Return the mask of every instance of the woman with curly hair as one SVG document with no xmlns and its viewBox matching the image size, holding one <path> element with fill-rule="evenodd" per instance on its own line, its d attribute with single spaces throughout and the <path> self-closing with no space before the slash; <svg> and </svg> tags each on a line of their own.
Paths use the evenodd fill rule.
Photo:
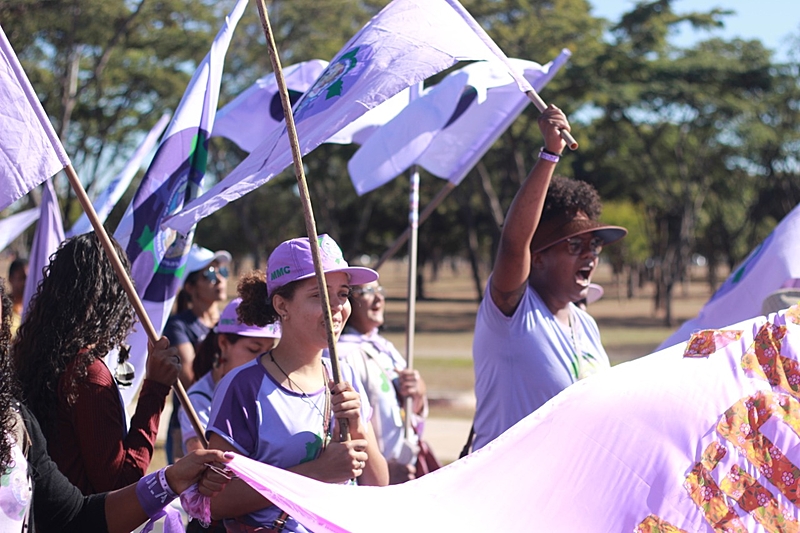
<svg viewBox="0 0 800 533">
<path fill-rule="evenodd" d="M 364 485 L 387 485 L 389 478 L 386 462 L 380 452 L 370 420 L 372 408 L 352 369 L 341 364 L 341 383 L 333 384 L 330 362 L 323 354 L 328 345 L 328 328 L 325 321 L 308 238 L 298 238 L 281 243 L 268 258 L 268 279 L 262 270 L 241 277 L 238 288 L 241 299 L 237 312 L 241 323 L 262 327 L 281 320 L 281 340 L 276 347 L 230 372 L 215 389 L 208 431 L 210 448 L 237 452 L 259 461 L 328 483 L 346 483 L 353 479 Z M 240 533 L 262 531 L 308 532 L 305 528 L 240 480 L 235 480 L 212 501 L 212 517 L 217 518 L 238 517 L 224 521 L 228 531 Z M 372 269 L 348 266 L 337 244 L 328 235 L 319 235 L 322 268 L 325 273 L 335 337 L 339 335 L 350 314 L 350 284 L 365 284 L 379 277 Z M 335 419 L 347 419 L 352 439 L 347 442 L 338 442 Z"/>
<path fill-rule="evenodd" d="M 39 421 L 48 443 L 48 450 L 61 471 L 86 495 L 121 488 L 144 476 L 152 457 L 161 412 L 170 389 L 177 379 L 180 368 L 177 352 L 164 337 L 150 348 L 145 377 L 135 412 L 128 428 L 121 398 L 111 373 L 102 358 L 123 343 L 134 323 L 133 309 L 99 240 L 93 232 L 67 240 L 52 257 L 17 335 L 13 353 L 21 383 L 23 399 Z M 113 240 L 116 251 L 128 271 L 129 267 L 124 250 Z"/>
<path fill-rule="evenodd" d="M 590 316 L 572 303 L 586 297 L 603 246 L 621 239 L 627 232 L 624 228 L 605 225 L 598 221 L 601 205 L 597 192 L 587 183 L 565 178 L 552 178 L 565 144 L 558 130 L 569 130 L 569 124 L 563 112 L 551 105 L 538 119 L 545 145 L 540 151 L 535 165 L 515 196 L 505 219 L 493 271 L 477 315 L 473 345 L 477 401 L 474 428 L 474 449 L 481 448 L 571 384 L 609 365 L 596 324 Z"/>
<path fill-rule="evenodd" d="M 113 492 L 84 496 L 78 488 L 72 485 L 58 469 L 47 453 L 45 441 L 37 420 L 26 407 L 17 401 L 19 387 L 12 366 L 9 345 L 11 337 L 11 300 L 6 293 L 4 283 L 0 278 L 0 420 L 0 431 L 4 435 L 0 443 L 0 531 L 57 532 L 129 532 L 147 520 L 161 516 L 162 510 L 179 494 L 195 483 L 199 483 L 198 489 L 201 494 L 212 496 L 222 488 L 227 479 L 206 470 L 206 463 L 225 463 L 231 458 L 217 451 L 204 450 L 191 454 L 174 465 L 148 475 L 135 484 Z M 152 491 L 153 481 L 159 486 L 162 478 L 169 488 L 167 495 Z"/>
</svg>

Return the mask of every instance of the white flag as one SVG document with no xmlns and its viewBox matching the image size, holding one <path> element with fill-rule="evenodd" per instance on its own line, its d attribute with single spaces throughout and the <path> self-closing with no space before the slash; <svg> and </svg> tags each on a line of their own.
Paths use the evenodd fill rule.
<svg viewBox="0 0 800 533">
<path fill-rule="evenodd" d="M 476 62 L 452 73 L 435 86 L 427 88 L 420 97 L 366 141 L 350 160 L 348 167 L 356 192 L 360 195 L 379 187 L 400 174 L 414 164 L 418 164 L 433 174 L 457 185 L 531 101 L 519 91 L 515 81 L 504 66 L 489 62 Z M 521 71 L 538 92 L 570 58 L 571 54 L 566 48 L 556 59 L 545 65 L 519 59 L 508 59 L 515 69 Z"/>
<path fill-rule="evenodd" d="M 5 208 L 63 168 L 71 164 L 45 112 L 4 32 L 0 26 L 0 210 Z"/>
<path fill-rule="evenodd" d="M 247 0 L 237 0 L 236 4 L 225 20 L 208 53 L 195 71 L 150 165 L 134 197 L 114 235 L 125 250 L 131 263 L 131 274 L 145 309 L 157 333 L 161 333 L 168 317 L 176 294 L 183 278 L 187 255 L 191 246 L 194 233 L 194 224 L 182 234 L 160 228 L 160 221 L 200 193 L 207 163 L 208 139 L 214 123 L 225 56 L 234 31 L 247 5 Z M 136 393 L 144 375 L 148 339 L 143 327 L 138 327 L 126 338 L 130 349 L 130 361 L 136 369 L 136 375 L 132 386 L 122 391 L 123 401 L 127 405 Z"/>
<path fill-rule="evenodd" d="M 39 218 L 41 210 L 37 208 L 33 208 L 28 210 L 16 213 L 0 220 L 0 251 L 4 250 L 5 248 L 35 221 Z"/>
</svg>

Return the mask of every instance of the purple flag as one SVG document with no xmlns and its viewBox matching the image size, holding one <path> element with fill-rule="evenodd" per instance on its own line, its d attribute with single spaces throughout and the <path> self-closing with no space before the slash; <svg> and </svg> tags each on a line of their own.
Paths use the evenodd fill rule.
<svg viewBox="0 0 800 533">
<path fill-rule="evenodd" d="M 43 187 L 39 219 L 33 241 L 31 254 L 29 260 L 29 273 L 27 277 L 23 298 L 23 315 L 43 276 L 43 270 L 49 263 L 51 255 L 56 252 L 58 248 L 65 239 L 62 218 L 55 191 L 52 184 L 52 180 L 48 179 L 43 183 Z"/>
<path fill-rule="evenodd" d="M 637 360 L 624 363 L 572 385 L 483 448 L 432 473 L 399 485 L 376 487 L 325 483 L 238 455 L 227 465 L 244 481 L 308 529 L 317 533 L 401 533 L 409 531 L 514 531 L 560 533 L 771 533 L 797 531 L 800 525 L 798 434 L 800 423 L 800 306 L 737 324 L 720 331 L 704 331 L 692 336 L 690 341 Z M 353 512 L 352 502 L 359 502 L 358 512 Z"/>
<path fill-rule="evenodd" d="M 350 160 L 348 167 L 355 189 L 359 195 L 366 193 L 393 179 L 414 164 L 418 164 L 440 178 L 446 179 L 457 185 L 530 102 L 503 65 L 487 62 L 476 62 L 452 73 L 435 86 L 429 88 L 396 117 L 366 141 Z M 538 92 L 570 57 L 572 53 L 565 49 L 555 60 L 545 65 L 518 59 L 509 59 L 514 68 L 523 73 Z"/>
<path fill-rule="evenodd" d="M 54 131 L 50 122 L 18 60 L 4 32 L 0 26 L 0 185 L 0 210 L 4 209 L 60 170 L 71 163 Z"/>
<path fill-rule="evenodd" d="M 659 349 L 668 347 L 686 340 L 697 330 L 716 328 L 753 317 L 762 315 L 762 302 L 773 292 L 783 287 L 788 280 L 800 278 L 800 204 L 794 208 L 730 275 L 699 312 L 697 316 L 685 322 L 660 345 Z"/>
<path fill-rule="evenodd" d="M 171 114 L 165 113 L 145 137 L 143 141 L 135 151 L 126 165 L 104 188 L 100 195 L 93 202 L 94 209 L 101 223 L 105 222 L 108 216 L 127 189 L 146 156 L 150 153 L 169 122 Z M 93 229 L 86 213 L 82 214 L 67 233 L 68 237 L 92 231 Z"/>
<path fill-rule="evenodd" d="M 0 251 L 4 250 L 5 248 L 35 221 L 40 217 L 40 209 L 33 208 L 28 210 L 16 213 L 0 220 Z"/>
<path fill-rule="evenodd" d="M 394 0 L 357 33 L 334 58 L 316 82 L 296 104 L 294 113 L 301 153 L 306 154 L 364 114 L 409 86 L 420 82 L 462 60 L 487 60 L 504 62 L 508 60 L 483 31 L 476 31 L 476 25 L 456 0 Z M 232 173 L 202 196 L 191 202 L 177 214 L 167 218 L 164 226 L 187 232 L 197 221 L 268 181 L 293 162 L 285 128 L 263 141 Z M 519 76 L 520 87 L 530 89 L 528 82 Z"/>
<path fill-rule="evenodd" d="M 131 272 L 139 295 L 157 332 L 162 331 L 181 281 L 188 251 L 191 246 L 194 233 L 194 224 L 181 233 L 160 229 L 161 222 L 166 216 L 179 210 L 185 203 L 199 195 L 206 168 L 209 133 L 213 128 L 225 55 L 235 28 L 247 4 L 247 0 L 238 0 L 212 44 L 210 51 L 196 69 L 152 162 L 115 233 L 117 239 L 125 250 L 131 263 Z M 144 374 L 147 339 L 142 327 L 129 336 L 131 362 L 137 370 L 133 386 L 121 392 L 126 403 L 134 396 Z"/>
</svg>

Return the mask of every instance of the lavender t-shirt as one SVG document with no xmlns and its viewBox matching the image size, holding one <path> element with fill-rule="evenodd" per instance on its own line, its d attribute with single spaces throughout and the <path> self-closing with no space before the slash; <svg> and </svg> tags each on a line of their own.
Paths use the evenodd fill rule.
<svg viewBox="0 0 800 533">
<path fill-rule="evenodd" d="M 570 309 L 574 333 L 560 325 L 535 290 L 528 286 L 513 316 L 505 316 L 490 297 L 491 276 L 483 300 L 478 310 L 473 343 L 473 354 L 475 375 L 476 411 L 474 423 L 475 434 L 473 449 L 481 448 L 567 387 L 580 379 L 611 366 L 602 344 L 597 326 L 592 316 L 570 303 Z"/>
<path fill-rule="evenodd" d="M 325 389 L 321 387 L 304 395 L 284 388 L 278 384 L 261 363 L 263 354 L 252 361 L 233 370 L 220 381 L 214 395 L 210 420 L 206 433 L 217 433 L 242 454 L 252 459 L 284 469 L 313 460 L 318 456 L 324 439 L 322 414 L 325 404 Z M 361 414 L 364 424 L 369 423 L 372 410 L 366 395 L 351 368 L 345 364 L 340 364 L 341 380 L 351 383 L 361 398 Z M 273 505 L 239 519 L 248 524 L 270 526 L 281 513 L 280 509 Z M 307 529 L 291 518 L 287 521 L 286 532 L 306 533 Z M 332 375 L 329 360 L 322 358 L 329 375 Z M 328 422 L 332 424 L 332 410 L 327 415 Z M 320 376 L 320 386 L 324 377 Z"/>
<path fill-rule="evenodd" d="M 215 384 L 213 378 L 213 372 L 209 371 L 188 389 L 187 395 L 195 411 L 202 426 L 207 427 L 211 411 L 212 398 L 214 394 Z M 186 442 L 192 438 L 197 437 L 196 431 L 183 407 L 179 407 L 179 419 L 182 437 L 182 441 L 184 454 L 186 453 Z"/>
</svg>

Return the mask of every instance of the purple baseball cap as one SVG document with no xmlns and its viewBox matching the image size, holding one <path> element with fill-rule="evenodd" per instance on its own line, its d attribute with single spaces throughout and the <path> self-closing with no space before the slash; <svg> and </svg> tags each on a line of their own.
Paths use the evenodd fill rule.
<svg viewBox="0 0 800 533">
<path fill-rule="evenodd" d="M 271 338 L 281 338 L 281 329 L 279 323 L 269 324 L 263 327 L 244 324 L 239 321 L 237 313 L 237 309 L 242 300 L 241 298 L 236 298 L 225 307 L 220 316 L 219 321 L 214 330 L 218 333 L 230 333 L 248 337 Z"/>
<path fill-rule="evenodd" d="M 277 246 L 268 259 L 266 272 L 268 297 L 272 296 L 275 290 L 288 283 L 313 277 L 315 273 L 310 242 L 307 236 L 286 241 Z M 322 268 L 325 273 L 338 272 L 344 272 L 348 274 L 350 284 L 355 285 L 361 285 L 377 280 L 379 276 L 377 272 L 369 268 L 363 267 L 351 267 L 344 258 L 341 250 L 335 241 L 326 234 L 320 234 L 318 238 Z"/>
</svg>

